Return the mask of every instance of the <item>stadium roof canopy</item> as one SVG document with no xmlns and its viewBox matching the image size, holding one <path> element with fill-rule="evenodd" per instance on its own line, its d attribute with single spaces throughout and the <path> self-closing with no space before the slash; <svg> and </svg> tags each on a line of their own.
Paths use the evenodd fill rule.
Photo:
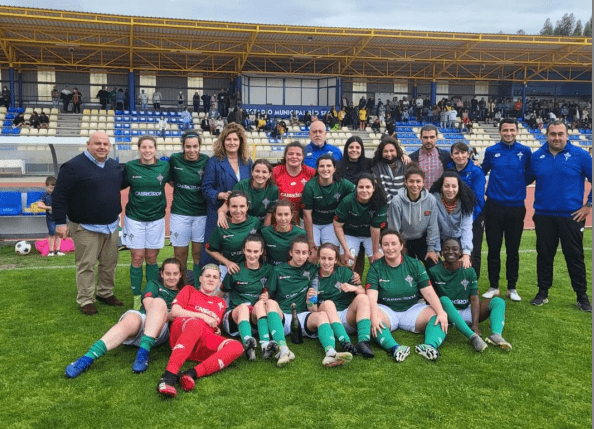
<svg viewBox="0 0 594 429">
<path fill-rule="evenodd" d="M 440 80 L 583 82 L 591 81 L 592 61 L 592 38 L 570 37 L 463 33 L 272 25 L 125 16 L 0 6 L 0 63 L 21 70 L 53 67 L 57 70 L 72 71 L 104 70 L 108 72 L 155 72 L 181 75 L 224 76 L 230 77 L 242 74 L 340 76 L 349 80 L 383 81 L 387 79 Z"/>
</svg>

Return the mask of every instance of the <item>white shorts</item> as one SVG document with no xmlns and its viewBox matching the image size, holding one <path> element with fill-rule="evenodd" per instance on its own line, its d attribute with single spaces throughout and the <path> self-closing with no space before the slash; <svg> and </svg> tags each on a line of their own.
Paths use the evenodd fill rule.
<svg viewBox="0 0 594 429">
<path fill-rule="evenodd" d="M 360 244 L 363 243 L 365 251 L 367 257 L 371 257 L 373 255 L 372 242 L 371 237 L 360 237 L 350 236 L 345 234 L 345 239 L 347 243 L 349 249 L 354 249 L 355 254 L 351 256 L 356 258 L 358 254 L 360 248 Z M 344 249 L 341 249 L 341 254 L 344 254 Z"/>
<path fill-rule="evenodd" d="M 306 337 L 314 339 L 318 338 L 317 332 L 315 333 L 309 333 L 306 329 L 306 325 L 307 319 L 311 313 L 309 312 L 302 312 L 297 314 L 297 317 L 301 325 L 302 335 Z M 284 336 L 290 335 L 291 331 L 292 314 L 288 314 L 284 313 Z"/>
<path fill-rule="evenodd" d="M 407 310 L 402 312 L 395 312 L 387 306 L 379 303 L 378 306 L 389 318 L 391 323 L 390 331 L 394 331 L 399 328 L 410 332 L 417 333 L 415 326 L 418 317 L 425 308 L 430 307 L 426 304 L 419 303 L 415 304 Z"/>
<path fill-rule="evenodd" d="M 326 225 L 319 225 L 313 224 L 313 228 L 314 242 L 316 246 L 327 243 L 331 243 L 337 246 L 340 246 L 339 242 L 334 230 L 333 223 Z"/>
<path fill-rule="evenodd" d="M 146 320 L 146 316 L 147 315 L 135 310 L 128 310 L 120 317 L 119 322 L 129 313 L 136 314 L 141 317 L 141 327 L 139 331 L 135 337 L 131 339 L 127 339 L 123 341 L 123 345 L 131 345 L 139 347 L 140 345 L 140 341 L 144 333 L 145 322 Z M 169 333 L 168 323 L 164 323 L 164 324 L 158 336 L 155 340 L 155 347 L 168 341 Z"/>
<path fill-rule="evenodd" d="M 174 214 L 170 214 L 170 242 L 175 247 L 186 247 L 190 242 L 203 243 L 205 234 L 206 216 L 189 216 Z"/>
<path fill-rule="evenodd" d="M 222 328 L 225 333 L 233 337 L 235 337 L 239 335 L 238 325 L 233 319 L 231 314 L 233 310 L 227 310 L 223 316 L 222 323 Z M 254 327 L 251 321 L 251 314 L 250 316 L 250 324 L 252 331 L 252 336 L 256 336 L 258 334 L 257 327 Z"/>
<path fill-rule="evenodd" d="M 346 331 L 348 335 L 354 334 L 357 332 L 356 328 L 355 328 L 348 324 L 347 319 L 347 314 L 349 309 L 347 306 L 347 308 L 337 313 L 340 319 L 340 320 Z"/>
<path fill-rule="evenodd" d="M 458 310 L 458 312 L 463 319 L 467 324 L 471 324 L 472 323 L 472 319 L 471 306 L 466 307 L 468 308 L 462 310 Z"/>
<path fill-rule="evenodd" d="M 165 218 L 149 222 L 137 221 L 125 216 L 124 225 L 122 232 L 122 244 L 131 249 L 161 249 L 164 247 L 165 239 Z"/>
</svg>

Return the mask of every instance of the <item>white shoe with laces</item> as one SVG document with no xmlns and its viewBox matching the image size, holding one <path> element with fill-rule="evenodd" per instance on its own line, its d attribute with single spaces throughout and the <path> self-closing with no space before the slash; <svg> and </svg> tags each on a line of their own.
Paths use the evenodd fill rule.
<svg viewBox="0 0 594 429">
<path fill-rule="evenodd" d="M 498 288 L 494 288 L 490 287 L 482 296 L 487 299 L 490 299 L 494 297 L 495 296 L 500 296 L 500 291 Z"/>
<path fill-rule="evenodd" d="M 515 289 L 509 289 L 507 292 L 507 297 L 511 299 L 512 301 L 516 302 L 520 302 L 522 299 L 517 292 L 517 290 Z"/>
</svg>

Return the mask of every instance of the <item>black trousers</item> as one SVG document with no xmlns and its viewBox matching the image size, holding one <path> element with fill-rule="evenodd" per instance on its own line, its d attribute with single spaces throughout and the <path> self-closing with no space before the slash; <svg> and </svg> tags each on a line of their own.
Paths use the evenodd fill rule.
<svg viewBox="0 0 594 429">
<path fill-rule="evenodd" d="M 421 238 L 412 240 L 406 240 L 405 245 L 406 253 L 409 257 L 417 259 L 422 262 L 427 270 L 431 268 L 436 265 L 431 259 L 424 260 L 427 253 L 427 237 L 425 233 Z"/>
<path fill-rule="evenodd" d="M 585 222 L 578 222 L 569 217 L 558 217 L 534 214 L 533 219 L 535 224 L 537 259 L 537 276 L 539 289 L 546 293 L 553 283 L 553 276 L 554 260 L 558 245 L 560 241 L 572 287 L 578 297 L 587 294 L 587 282 L 583 246 L 583 231 Z"/>
<path fill-rule="evenodd" d="M 476 273 L 477 279 L 481 278 L 480 277 L 481 265 L 481 253 L 482 247 L 483 237 L 485 226 L 485 215 L 483 210 L 480 215 L 477 217 L 473 223 L 473 251 L 471 256 L 472 266 Z"/>
<path fill-rule="evenodd" d="M 510 207 L 502 206 L 488 199 L 484 207 L 485 221 L 485 233 L 488 246 L 488 272 L 490 287 L 498 288 L 500 275 L 501 263 L 500 251 L 505 237 L 505 243 L 507 256 L 506 263 L 506 276 L 508 289 L 515 289 L 518 277 L 519 263 L 519 250 L 523 229 L 526 210 L 525 206 L 517 207 Z"/>
</svg>

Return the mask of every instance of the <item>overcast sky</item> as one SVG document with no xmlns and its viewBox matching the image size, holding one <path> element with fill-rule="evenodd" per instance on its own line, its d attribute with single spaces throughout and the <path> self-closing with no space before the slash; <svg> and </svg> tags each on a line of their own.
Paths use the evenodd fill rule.
<svg viewBox="0 0 594 429">
<path fill-rule="evenodd" d="M 383 0 L 341 0 L 324 2 L 305 0 L 255 0 L 251 1 L 237 0 L 228 1 L 214 0 L 155 0 L 61 0 L 55 3 L 44 0 L 0 0 L 0 4 L 41 8 L 57 8 L 66 10 L 127 15 L 254 23 L 390 29 L 424 30 L 485 33 L 515 33 L 521 28 L 528 34 L 538 34 L 547 18 L 554 24 L 566 13 L 571 13 L 584 24 L 592 16 L 592 4 L 590 0 L 541 1 L 529 0 L 520 1 L 510 0 L 457 1 L 433 0 L 403 2 Z"/>
</svg>

